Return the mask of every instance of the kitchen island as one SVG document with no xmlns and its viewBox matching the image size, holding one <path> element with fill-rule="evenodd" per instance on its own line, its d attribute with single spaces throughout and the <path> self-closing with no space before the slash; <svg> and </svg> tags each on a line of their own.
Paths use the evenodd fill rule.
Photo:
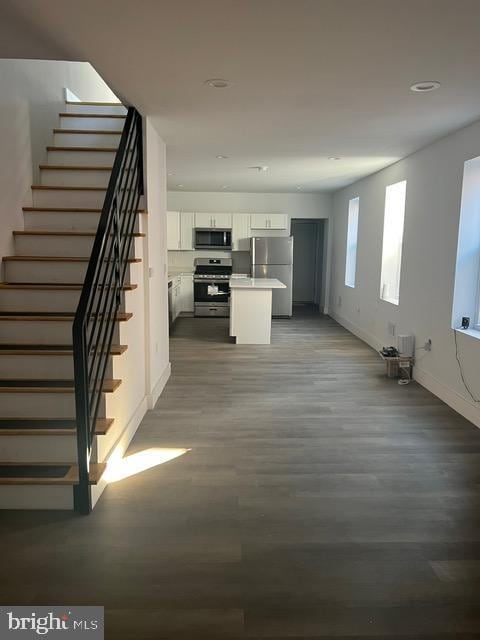
<svg viewBox="0 0 480 640">
<path fill-rule="evenodd" d="M 285 284 L 274 278 L 256 278 L 243 277 L 230 279 L 230 336 L 235 338 L 236 344 L 271 344 L 272 297 L 272 289 L 279 289 L 286 288 Z"/>
</svg>

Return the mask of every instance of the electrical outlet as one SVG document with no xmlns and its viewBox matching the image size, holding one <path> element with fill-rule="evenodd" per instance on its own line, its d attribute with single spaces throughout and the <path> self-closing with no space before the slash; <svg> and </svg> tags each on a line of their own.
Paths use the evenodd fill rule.
<svg viewBox="0 0 480 640">
<path fill-rule="evenodd" d="M 392 322 L 388 322 L 388 326 L 387 324 L 388 330 L 388 335 L 394 337 L 396 336 L 396 324 Z"/>
<path fill-rule="evenodd" d="M 424 350 L 427 351 L 431 351 L 432 347 L 432 342 L 431 338 L 428 338 L 425 342 L 424 346 Z"/>
</svg>

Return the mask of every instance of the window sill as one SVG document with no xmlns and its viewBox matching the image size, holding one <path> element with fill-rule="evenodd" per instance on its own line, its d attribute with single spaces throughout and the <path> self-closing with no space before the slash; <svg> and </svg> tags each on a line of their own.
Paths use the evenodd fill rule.
<svg viewBox="0 0 480 640">
<path fill-rule="evenodd" d="M 471 328 L 467 329 L 462 329 L 458 328 L 454 330 L 459 334 L 464 334 L 469 336 L 475 339 L 480 340 L 480 330 L 472 329 Z"/>
<path fill-rule="evenodd" d="M 396 307 L 400 306 L 399 305 L 399 300 L 391 298 L 383 297 L 382 297 L 379 299 L 383 302 L 386 302 Z"/>
</svg>

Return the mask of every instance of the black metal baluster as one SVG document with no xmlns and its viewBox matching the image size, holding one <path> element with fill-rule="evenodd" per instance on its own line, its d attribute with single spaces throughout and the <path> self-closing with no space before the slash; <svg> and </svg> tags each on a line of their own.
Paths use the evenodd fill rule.
<svg viewBox="0 0 480 640">
<path fill-rule="evenodd" d="M 103 394 L 102 390 L 111 350 L 132 243 L 136 217 L 140 198 L 143 193 L 143 153 L 141 116 L 131 107 L 128 112 L 112 171 L 80 298 L 73 325 L 74 372 L 79 480 L 74 489 L 74 507 L 79 513 L 88 514 L 92 509 L 89 470 L 96 423 Z"/>
</svg>

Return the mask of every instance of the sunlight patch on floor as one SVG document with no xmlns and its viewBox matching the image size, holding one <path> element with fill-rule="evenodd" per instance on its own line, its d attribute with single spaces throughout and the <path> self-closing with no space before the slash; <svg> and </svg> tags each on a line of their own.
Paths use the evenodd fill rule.
<svg viewBox="0 0 480 640">
<path fill-rule="evenodd" d="M 117 457 L 113 456 L 108 462 L 104 477 L 109 484 L 129 477 L 170 461 L 185 454 L 192 449 L 176 448 L 150 448 L 125 457 Z"/>
</svg>

